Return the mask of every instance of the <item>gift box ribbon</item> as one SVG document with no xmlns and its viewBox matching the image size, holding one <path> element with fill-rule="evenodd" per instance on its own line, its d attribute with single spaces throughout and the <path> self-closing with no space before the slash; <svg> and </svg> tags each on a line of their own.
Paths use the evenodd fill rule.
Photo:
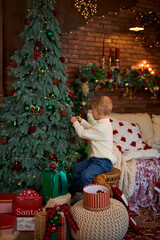
<svg viewBox="0 0 160 240">
<path fill-rule="evenodd" d="M 47 200 L 51 199 L 49 198 L 54 198 L 60 196 L 60 195 L 64 195 L 68 193 L 68 183 L 66 173 L 62 170 L 61 169 L 60 173 L 55 173 L 55 170 L 52 169 L 52 172 L 50 168 L 46 168 L 44 169 L 52 175 L 50 175 L 51 179 L 50 183 L 51 185 L 51 192 Z"/>
<path fill-rule="evenodd" d="M 72 228 L 75 233 L 76 233 L 78 229 L 79 231 L 79 228 L 75 220 L 74 220 L 70 210 L 70 206 L 68 204 L 64 204 L 60 206 L 58 211 L 63 212 L 65 217 L 66 217 L 66 219 L 68 223 L 70 229 Z M 46 228 L 45 233 L 43 239 L 44 240 L 50 240 L 51 234 L 52 234 L 51 229 L 51 225 L 50 221 L 56 214 L 56 206 L 52 207 L 54 208 L 48 208 L 46 209 L 47 213 L 46 220 Z"/>
</svg>

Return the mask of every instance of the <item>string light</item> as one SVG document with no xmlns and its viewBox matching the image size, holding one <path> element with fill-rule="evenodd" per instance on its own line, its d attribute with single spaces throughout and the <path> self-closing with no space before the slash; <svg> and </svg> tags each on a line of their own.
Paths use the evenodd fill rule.
<svg viewBox="0 0 160 240">
<path fill-rule="evenodd" d="M 85 18 L 83 19 L 88 19 L 89 17 L 95 15 L 93 14 L 97 13 L 97 4 L 95 3 L 96 4 L 91 3 L 91 0 L 75 0 L 75 5 L 74 5 L 76 9 L 80 12 L 81 12 L 81 15 Z M 95 0 L 96 3 L 97 0 Z"/>
</svg>

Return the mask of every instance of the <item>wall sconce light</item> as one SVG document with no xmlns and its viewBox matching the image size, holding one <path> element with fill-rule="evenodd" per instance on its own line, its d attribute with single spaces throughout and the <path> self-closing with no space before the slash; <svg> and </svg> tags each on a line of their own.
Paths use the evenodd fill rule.
<svg viewBox="0 0 160 240">
<path fill-rule="evenodd" d="M 138 32 L 139 31 L 145 30 L 144 29 L 144 28 L 138 18 L 138 2 L 137 5 L 137 12 L 136 19 L 132 27 L 129 28 L 129 30 Z"/>
</svg>

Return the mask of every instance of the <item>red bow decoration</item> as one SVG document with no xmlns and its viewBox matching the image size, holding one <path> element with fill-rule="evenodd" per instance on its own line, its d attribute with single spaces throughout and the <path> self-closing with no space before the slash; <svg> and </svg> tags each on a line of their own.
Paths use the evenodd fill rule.
<svg viewBox="0 0 160 240">
<path fill-rule="evenodd" d="M 76 233 L 78 229 L 79 231 L 79 228 L 71 213 L 69 205 L 67 204 L 68 203 L 64 204 L 60 206 L 58 211 L 63 212 L 65 217 L 66 217 L 66 219 L 68 223 L 70 229 L 72 228 L 75 233 Z M 51 225 L 50 221 L 56 214 L 56 210 L 57 206 L 56 205 L 52 208 L 48 208 L 46 209 L 47 213 L 46 220 L 46 228 L 45 233 L 43 239 L 44 240 L 50 240 L 51 234 L 52 234 L 51 230 L 52 224 Z"/>
<path fill-rule="evenodd" d="M 71 99 L 72 101 L 74 97 L 75 98 L 74 94 L 74 90 L 70 90 L 69 92 L 69 96 Z"/>
<path fill-rule="evenodd" d="M 34 52 L 33 60 L 34 59 L 36 59 L 37 62 L 37 58 L 40 57 L 42 51 L 40 51 L 36 48 Z"/>
</svg>

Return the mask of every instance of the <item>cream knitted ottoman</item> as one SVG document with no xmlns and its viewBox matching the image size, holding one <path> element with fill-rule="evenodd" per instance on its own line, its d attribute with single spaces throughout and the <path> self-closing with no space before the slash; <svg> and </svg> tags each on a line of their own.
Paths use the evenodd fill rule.
<svg viewBox="0 0 160 240">
<path fill-rule="evenodd" d="M 72 231 L 71 233 L 73 238 L 76 240 L 122 240 L 125 235 L 128 229 L 129 221 L 128 213 L 127 210 L 123 204 L 119 201 L 111 198 L 110 201 L 110 206 L 108 209 L 101 211 L 92 211 L 88 210 L 83 207 L 83 200 L 78 201 L 78 202 L 71 207 L 71 211 L 74 218 L 78 225 L 79 229 L 76 234 Z"/>
</svg>

